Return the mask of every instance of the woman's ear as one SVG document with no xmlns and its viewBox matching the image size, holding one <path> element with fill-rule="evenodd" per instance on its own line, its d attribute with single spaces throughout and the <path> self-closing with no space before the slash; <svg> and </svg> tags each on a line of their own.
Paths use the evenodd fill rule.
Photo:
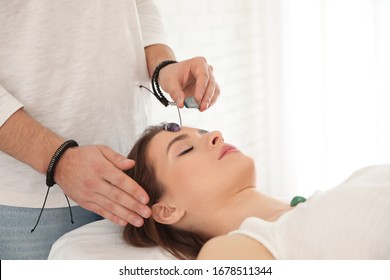
<svg viewBox="0 0 390 280">
<path fill-rule="evenodd" d="M 176 223 L 180 221 L 184 215 L 185 211 L 172 206 L 170 206 L 163 202 L 158 202 L 152 206 L 152 216 L 154 220 L 162 224 L 166 224 L 171 225 Z"/>
</svg>

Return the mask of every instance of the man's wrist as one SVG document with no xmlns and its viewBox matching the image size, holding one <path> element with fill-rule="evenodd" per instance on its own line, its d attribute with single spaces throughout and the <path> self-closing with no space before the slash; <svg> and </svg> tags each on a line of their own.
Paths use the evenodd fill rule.
<svg viewBox="0 0 390 280">
<path fill-rule="evenodd" d="M 21 109 L 16 112 L 4 123 L 0 129 L 0 150 L 14 158 L 30 166 L 37 171 L 43 174 L 46 174 L 48 166 L 53 155 L 58 148 L 65 141 L 60 137 L 42 125 L 30 116 L 22 109 Z"/>
<path fill-rule="evenodd" d="M 176 60 L 175 56 L 173 52 L 168 46 L 161 44 L 154 44 L 156 45 L 152 45 L 145 47 L 145 52 L 148 70 L 150 78 L 152 78 L 154 71 L 159 64 L 163 61 L 170 60 Z"/>
<path fill-rule="evenodd" d="M 74 147 L 78 147 L 78 143 L 76 141 L 72 140 L 67 140 L 58 148 L 51 159 L 49 164 L 48 167 L 46 175 L 46 184 L 48 187 L 52 187 L 56 183 L 54 179 L 54 175 L 56 170 L 57 165 L 59 162 L 64 153 L 70 148 Z"/>
</svg>

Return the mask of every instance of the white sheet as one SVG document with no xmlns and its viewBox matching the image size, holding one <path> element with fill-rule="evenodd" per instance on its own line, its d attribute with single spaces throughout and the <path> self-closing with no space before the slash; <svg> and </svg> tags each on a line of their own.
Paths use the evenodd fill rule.
<svg viewBox="0 0 390 280">
<path fill-rule="evenodd" d="M 58 239 L 53 245 L 50 253 L 48 259 L 55 260 L 117 260 L 121 259 L 132 260 L 164 260 L 175 259 L 173 256 L 161 248 L 157 247 L 153 248 L 137 248 L 126 244 L 122 238 L 122 228 L 119 226 L 107 220 L 103 220 L 91 223 L 70 232 Z"/>
</svg>

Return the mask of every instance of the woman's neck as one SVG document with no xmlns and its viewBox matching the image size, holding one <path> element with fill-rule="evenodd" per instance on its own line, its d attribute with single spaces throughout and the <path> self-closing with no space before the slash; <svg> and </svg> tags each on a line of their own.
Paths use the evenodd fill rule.
<svg viewBox="0 0 390 280">
<path fill-rule="evenodd" d="M 216 211 L 215 214 L 209 216 L 203 224 L 207 235 L 212 237 L 226 234 L 231 231 L 237 229 L 246 218 L 251 217 L 256 217 L 268 221 L 275 221 L 282 215 L 291 209 L 290 204 L 259 192 L 254 188 L 246 188 L 233 196 L 227 200 L 225 205 Z"/>
</svg>

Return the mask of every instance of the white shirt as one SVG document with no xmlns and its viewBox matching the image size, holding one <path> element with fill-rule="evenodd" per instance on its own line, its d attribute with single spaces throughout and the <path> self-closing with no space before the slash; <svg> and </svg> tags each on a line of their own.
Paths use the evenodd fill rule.
<svg viewBox="0 0 390 280">
<path fill-rule="evenodd" d="M 76 140 L 80 145 L 105 144 L 126 156 L 135 140 L 148 124 L 148 115 L 150 95 L 146 90 L 138 88 L 140 84 L 150 85 L 145 58 L 144 47 L 156 43 L 166 43 L 160 16 L 152 1 L 121 0 L 109 1 L 83 0 L 29 0 L 0 0 L 0 126 L 17 110 L 23 107 L 26 112 L 39 122 L 64 138 Z M 6 205 L 30 207 L 41 207 L 47 188 L 45 184 L 45 176 L 0 151 L 0 204 Z M 60 187 L 56 186 L 51 189 L 46 207 L 61 207 L 67 205 Z"/>
<path fill-rule="evenodd" d="M 239 230 L 234 231 L 230 234 L 244 234 L 257 240 L 263 245 L 278 259 L 390 259 L 390 164 L 361 169 L 356 172 L 347 180 L 335 188 L 322 192 L 317 192 L 305 202 L 297 205 L 294 209 L 284 214 L 276 222 L 269 222 L 256 218 L 249 218 L 244 221 Z"/>
</svg>

